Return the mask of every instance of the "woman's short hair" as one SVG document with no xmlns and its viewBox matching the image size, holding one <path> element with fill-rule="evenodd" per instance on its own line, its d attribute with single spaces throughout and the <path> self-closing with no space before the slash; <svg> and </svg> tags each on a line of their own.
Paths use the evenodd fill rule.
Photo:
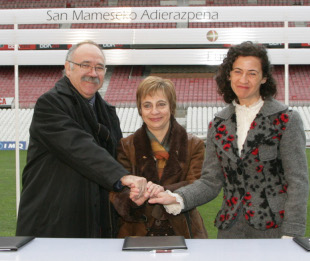
<svg viewBox="0 0 310 261">
<path fill-rule="evenodd" d="M 148 95 L 152 96 L 153 95 L 159 91 L 163 92 L 167 98 L 170 106 L 170 111 L 172 115 L 175 115 L 176 107 L 176 95 L 174 83 L 170 80 L 155 76 L 148 76 L 140 83 L 137 89 L 136 96 L 136 102 L 139 114 L 141 115 L 141 100 L 147 96 Z"/>
<path fill-rule="evenodd" d="M 233 99 L 237 101 L 237 96 L 233 91 L 231 87 L 230 77 L 230 73 L 233 68 L 233 64 L 238 57 L 243 56 L 241 57 L 253 56 L 259 58 L 261 62 L 262 67 L 262 71 L 263 77 L 266 77 L 266 82 L 260 86 L 260 94 L 263 100 L 268 97 L 272 97 L 276 96 L 277 92 L 277 88 L 275 80 L 272 75 L 272 65 L 271 65 L 268 57 L 266 48 L 263 45 L 251 42 L 252 41 L 247 41 L 240 44 L 233 46 L 229 49 L 226 57 L 221 65 L 220 65 L 215 79 L 217 83 L 218 93 L 223 96 L 224 101 L 227 103 L 232 103 Z"/>
</svg>

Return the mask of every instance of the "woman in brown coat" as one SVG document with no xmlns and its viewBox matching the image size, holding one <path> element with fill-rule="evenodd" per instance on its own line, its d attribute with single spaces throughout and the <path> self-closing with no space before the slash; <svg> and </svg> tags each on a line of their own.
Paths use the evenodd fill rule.
<svg viewBox="0 0 310 261">
<path fill-rule="evenodd" d="M 139 84 L 136 96 L 138 110 L 144 122 L 143 126 L 130 136 L 121 140 L 118 152 L 118 161 L 129 171 L 134 175 L 145 177 L 149 182 L 150 186 L 149 191 L 158 191 L 168 190 L 173 191 L 181 187 L 192 183 L 200 177 L 204 155 L 204 144 L 202 140 L 186 132 L 184 128 L 178 124 L 174 117 L 176 106 L 176 95 L 174 85 L 170 80 L 149 76 Z M 156 204 L 149 204 L 147 200 L 150 195 L 146 195 L 133 201 L 130 198 L 130 190 L 126 188 L 119 192 L 110 193 L 110 199 L 121 217 L 120 229 L 118 237 L 135 236 L 162 236 L 181 235 L 187 238 L 208 238 L 201 216 L 196 208 L 190 210 L 177 215 L 167 214 L 162 205 Z"/>
</svg>

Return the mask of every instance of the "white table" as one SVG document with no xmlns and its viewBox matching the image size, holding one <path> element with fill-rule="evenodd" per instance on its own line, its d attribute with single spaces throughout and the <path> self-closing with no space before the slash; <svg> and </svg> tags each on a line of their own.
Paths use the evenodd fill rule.
<svg viewBox="0 0 310 261">
<path fill-rule="evenodd" d="M 72 261 L 93 261 L 98 260 L 107 261 L 111 260 L 116 261 L 147 261 L 151 260 L 171 261 L 176 260 L 180 261 L 185 260 L 196 261 L 200 260 L 211 261 L 263 261 L 275 261 L 279 260 L 284 261 L 310 261 L 310 252 L 306 251 L 290 239 L 258 239 L 246 240 L 242 239 L 234 240 L 228 239 L 224 240 L 210 239 L 196 239 L 186 240 L 188 250 L 184 252 L 170 253 L 130 252 L 122 251 L 123 239 L 82 239 L 36 238 L 16 252 L 0 252 L 0 261 Z"/>
</svg>

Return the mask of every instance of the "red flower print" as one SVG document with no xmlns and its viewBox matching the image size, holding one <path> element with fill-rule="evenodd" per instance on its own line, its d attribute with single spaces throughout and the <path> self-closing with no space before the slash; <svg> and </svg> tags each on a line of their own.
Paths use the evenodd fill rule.
<svg viewBox="0 0 310 261">
<path fill-rule="evenodd" d="M 280 123 L 279 119 L 278 118 L 274 120 L 273 123 L 275 125 L 279 125 Z"/>
<path fill-rule="evenodd" d="M 250 217 L 253 217 L 255 212 L 256 211 L 250 210 L 248 210 L 247 213 Z"/>
<path fill-rule="evenodd" d="M 254 120 L 251 124 L 250 129 L 254 129 L 257 125 L 257 124 Z"/>
<path fill-rule="evenodd" d="M 289 119 L 288 114 L 283 114 L 285 113 L 281 114 L 280 118 L 282 122 L 283 122 L 287 123 Z"/>
<path fill-rule="evenodd" d="M 212 122 L 210 122 L 209 125 L 209 130 L 212 126 Z"/>
<path fill-rule="evenodd" d="M 236 205 L 235 204 L 237 203 L 238 199 L 237 197 L 232 197 L 231 200 L 232 204 Z"/>
<path fill-rule="evenodd" d="M 227 151 L 228 151 L 231 146 L 231 144 L 225 144 L 223 147 L 224 150 Z"/>
<path fill-rule="evenodd" d="M 215 135 L 215 139 L 218 140 L 222 137 L 222 134 L 218 133 Z"/>
<path fill-rule="evenodd" d="M 263 165 L 260 165 L 256 167 L 256 171 L 258 172 L 262 172 L 264 167 Z"/>
<path fill-rule="evenodd" d="M 228 214 L 226 214 L 226 217 L 225 217 L 227 221 L 230 217 L 230 215 Z"/>
<path fill-rule="evenodd" d="M 229 135 L 227 138 L 228 141 L 233 141 L 234 140 L 234 136 L 233 135 Z"/>
<path fill-rule="evenodd" d="M 266 221 L 266 229 L 269 229 L 274 227 L 275 225 L 276 224 L 272 221 L 268 221 L 267 223 Z"/>
<path fill-rule="evenodd" d="M 227 200 L 226 203 L 227 206 L 231 207 L 232 205 L 230 200 Z"/>
<path fill-rule="evenodd" d="M 222 157 L 217 153 L 216 154 L 218 158 L 220 162 L 221 160 L 222 162 Z"/>
<path fill-rule="evenodd" d="M 225 221 L 225 215 L 220 215 L 220 221 L 223 221 L 221 222 Z"/>
<path fill-rule="evenodd" d="M 286 211 L 283 210 L 279 211 L 280 217 L 283 218 L 284 218 L 284 214 L 285 212 Z"/>
<path fill-rule="evenodd" d="M 276 139 L 281 140 L 282 136 L 282 134 L 280 133 L 276 136 L 272 137 L 272 139 Z"/>
<path fill-rule="evenodd" d="M 226 126 L 225 125 L 221 125 L 220 127 L 219 125 L 218 131 L 222 132 L 226 130 Z"/>
<path fill-rule="evenodd" d="M 244 197 L 244 201 L 245 199 L 246 201 L 251 199 L 252 196 L 251 195 L 249 192 L 247 192 Z"/>
<path fill-rule="evenodd" d="M 287 184 L 283 185 L 282 189 L 279 191 L 280 194 L 288 192 L 287 191 Z"/>
<path fill-rule="evenodd" d="M 252 153 L 254 155 L 258 155 L 258 151 L 259 152 L 258 148 L 257 148 L 253 150 Z"/>
<path fill-rule="evenodd" d="M 284 126 L 280 128 L 282 129 L 280 130 L 286 130 L 286 127 Z"/>
<path fill-rule="evenodd" d="M 245 215 L 245 217 L 248 221 L 249 217 L 253 217 L 255 212 L 256 211 L 248 210 Z"/>
</svg>

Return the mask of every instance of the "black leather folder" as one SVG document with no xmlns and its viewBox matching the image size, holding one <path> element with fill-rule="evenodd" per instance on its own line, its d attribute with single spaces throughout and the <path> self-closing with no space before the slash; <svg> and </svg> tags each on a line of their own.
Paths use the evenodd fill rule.
<svg viewBox="0 0 310 261">
<path fill-rule="evenodd" d="M 310 251 L 310 238 L 304 237 L 296 237 L 292 239 L 295 241 L 293 242 L 295 242 L 305 249 L 305 250 Z"/>
<path fill-rule="evenodd" d="M 36 237 L 28 236 L 17 236 L 15 237 L 0 237 L 0 251 L 16 251 L 23 246 L 28 243 Z"/>
<path fill-rule="evenodd" d="M 144 251 L 161 250 L 170 250 L 183 249 L 187 249 L 187 246 L 185 240 L 183 236 L 148 236 L 150 237 L 144 236 L 146 237 L 143 236 L 139 237 L 125 237 L 123 245 L 122 250 Z"/>
</svg>

